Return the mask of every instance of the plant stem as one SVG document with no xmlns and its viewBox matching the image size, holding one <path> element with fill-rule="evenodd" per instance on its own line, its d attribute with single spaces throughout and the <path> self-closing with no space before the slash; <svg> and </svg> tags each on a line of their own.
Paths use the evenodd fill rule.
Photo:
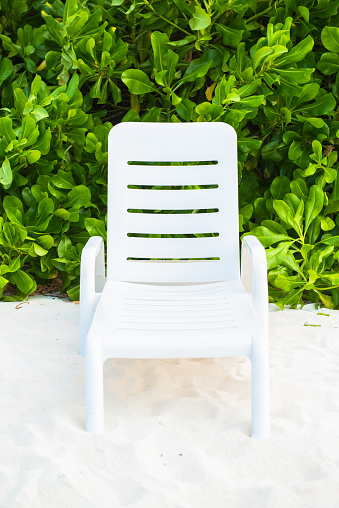
<svg viewBox="0 0 339 508">
<path fill-rule="evenodd" d="M 270 6 L 264 10 L 258 13 L 250 18 L 246 20 L 246 24 L 256 19 L 262 15 L 270 11 L 273 7 L 272 5 Z M 278 6 L 278 5 L 282 3 L 281 1 L 277 1 L 275 5 L 275 10 Z"/>
<path fill-rule="evenodd" d="M 143 1 L 149 8 L 149 9 L 153 11 L 157 16 L 173 26 L 187 35 L 193 35 L 173 22 L 164 17 L 165 16 L 160 15 L 148 1 L 149 0 L 143 0 Z"/>
</svg>

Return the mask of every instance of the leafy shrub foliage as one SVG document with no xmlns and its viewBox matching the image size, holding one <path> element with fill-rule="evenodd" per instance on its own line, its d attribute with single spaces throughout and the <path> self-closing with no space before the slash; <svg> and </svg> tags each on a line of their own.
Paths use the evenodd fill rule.
<svg viewBox="0 0 339 508">
<path fill-rule="evenodd" d="M 21 299 L 35 290 L 36 285 L 60 276 L 71 298 L 77 299 L 80 257 L 83 246 L 91 235 L 105 236 L 107 155 L 107 136 L 111 126 L 121 121 L 189 122 L 220 121 L 231 124 L 238 133 L 240 195 L 240 233 L 256 235 L 267 249 L 271 298 L 281 304 L 296 305 L 304 300 L 319 301 L 331 308 L 339 308 L 339 183 L 336 147 L 339 135 L 337 104 L 339 96 L 339 0 L 195 0 L 101 0 L 83 1 L 1 0 L 1 41 L 0 80 L 1 93 L 0 130 L 0 289 L 4 299 Z M 17 289 L 8 297 L 8 287 Z"/>
</svg>

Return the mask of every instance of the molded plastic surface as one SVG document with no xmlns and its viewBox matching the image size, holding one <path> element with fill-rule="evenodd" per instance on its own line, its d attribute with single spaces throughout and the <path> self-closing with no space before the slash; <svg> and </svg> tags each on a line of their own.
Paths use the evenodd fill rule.
<svg viewBox="0 0 339 508">
<path fill-rule="evenodd" d="M 109 135 L 108 276 L 104 283 L 104 256 L 102 238 L 92 237 L 82 252 L 81 273 L 81 353 L 85 355 L 86 375 L 86 430 L 98 432 L 104 429 L 103 396 L 103 362 L 108 358 L 155 358 L 248 356 L 252 363 L 252 437 L 268 438 L 270 434 L 269 410 L 268 347 L 267 311 L 268 307 L 266 252 L 256 237 L 246 236 L 243 242 L 240 278 L 239 260 L 236 136 L 231 126 L 219 123 L 173 124 L 125 123 L 114 127 Z M 210 235 L 206 237 L 194 236 L 200 234 Z M 181 161 L 189 165 L 178 166 Z M 173 238 L 159 235 L 175 235 Z M 150 238 L 144 235 L 158 235 Z M 198 185 L 205 188 L 194 189 Z"/>
<path fill-rule="evenodd" d="M 180 124 L 164 123 L 143 123 L 122 123 L 111 129 L 109 141 L 108 246 L 108 279 L 141 282 L 197 282 L 240 279 L 239 259 L 236 132 L 229 125 L 220 123 L 184 123 Z M 190 235 L 217 232 L 220 236 L 180 238 L 143 238 L 126 236 L 135 233 Z M 128 260 L 128 258 L 173 258 L 177 259 L 198 258 L 221 258 L 193 263 L 168 263 Z M 165 166 L 147 165 L 159 162 L 191 163 L 204 161 L 205 165 Z M 199 213 L 137 213 L 130 210 L 166 211 L 205 210 Z M 189 186 L 189 189 L 170 189 L 128 188 L 132 186 L 160 187 Z M 198 185 L 211 186 L 217 184 L 218 188 L 197 189 L 191 188 Z"/>
</svg>

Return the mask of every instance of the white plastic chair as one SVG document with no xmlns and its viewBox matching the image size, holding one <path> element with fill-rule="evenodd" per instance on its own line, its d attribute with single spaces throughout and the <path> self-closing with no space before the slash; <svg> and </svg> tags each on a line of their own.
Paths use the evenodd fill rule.
<svg viewBox="0 0 339 508">
<path fill-rule="evenodd" d="M 223 123 L 122 123 L 112 129 L 109 136 L 107 275 L 105 280 L 104 244 L 101 237 L 91 237 L 82 252 L 80 305 L 81 323 L 81 352 L 85 357 L 86 430 L 96 432 L 102 431 L 104 424 L 103 393 L 103 362 L 109 358 L 172 358 L 246 356 L 252 361 L 252 437 L 269 438 L 268 314 L 267 272 L 265 250 L 254 236 L 246 236 L 242 244 L 241 277 L 239 263 L 238 200 L 236 133 L 233 128 Z M 139 234 L 178 235 L 174 237 L 140 237 Z M 155 211 L 179 210 L 180 213 L 150 213 Z M 186 210 L 202 210 L 202 213 L 181 213 Z M 188 164 L 199 160 L 198 165 Z M 185 161 L 187 165 L 174 164 Z M 210 234 L 204 237 L 194 235 Z"/>
</svg>

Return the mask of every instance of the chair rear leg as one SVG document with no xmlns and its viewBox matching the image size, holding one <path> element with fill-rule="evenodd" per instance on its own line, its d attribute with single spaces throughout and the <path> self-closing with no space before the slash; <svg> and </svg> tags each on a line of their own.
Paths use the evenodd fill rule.
<svg viewBox="0 0 339 508">
<path fill-rule="evenodd" d="M 90 348 L 87 348 L 85 356 L 85 424 L 87 432 L 102 432 L 104 428 L 104 411 L 103 388 L 103 365 L 101 352 L 100 348 L 94 347 Z"/>
<path fill-rule="evenodd" d="M 270 412 L 269 389 L 269 365 L 268 344 L 268 340 L 261 337 L 260 340 L 260 345 L 253 344 L 252 361 L 252 425 L 251 434 L 253 438 L 266 439 L 270 438 Z"/>
</svg>

